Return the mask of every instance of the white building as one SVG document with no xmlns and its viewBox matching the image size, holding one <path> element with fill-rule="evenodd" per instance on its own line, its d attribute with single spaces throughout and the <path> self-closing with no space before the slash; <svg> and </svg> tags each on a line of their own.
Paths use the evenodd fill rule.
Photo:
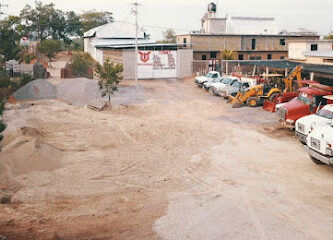
<svg viewBox="0 0 333 240">
<path fill-rule="evenodd" d="M 288 42 L 288 58 L 291 60 L 304 61 L 310 63 L 320 63 L 318 64 L 325 63 L 333 63 L 333 40 L 310 40 L 304 41 L 296 41 Z"/>
<path fill-rule="evenodd" d="M 135 42 L 135 34 L 136 30 L 134 24 L 123 22 L 112 22 L 92 29 L 84 33 L 84 51 L 89 53 L 95 60 L 102 64 L 104 63 L 103 52 L 100 48 L 121 45 L 133 45 Z M 145 44 L 154 43 L 154 41 L 148 39 L 146 35 L 143 31 L 139 31 L 138 36 L 138 44 Z"/>
</svg>

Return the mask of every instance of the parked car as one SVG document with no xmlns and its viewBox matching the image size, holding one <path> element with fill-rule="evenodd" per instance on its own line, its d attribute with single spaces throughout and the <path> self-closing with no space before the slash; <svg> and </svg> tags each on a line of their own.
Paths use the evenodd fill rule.
<svg viewBox="0 0 333 240">
<path fill-rule="evenodd" d="M 228 98 L 228 96 L 236 96 L 239 91 L 243 89 L 244 90 L 250 87 L 250 83 L 249 82 L 235 81 L 234 83 L 225 87 L 220 91 L 219 95 L 225 98 Z"/>
<path fill-rule="evenodd" d="M 223 90 L 222 89 L 229 85 L 231 85 L 235 82 L 241 80 L 237 77 L 229 76 L 223 76 L 221 81 L 214 83 L 211 84 L 210 90 L 214 95 L 218 95 L 219 97 L 219 93 Z"/>
<path fill-rule="evenodd" d="M 333 104 L 330 104 L 325 106 L 315 114 L 305 116 L 297 120 L 295 124 L 295 135 L 301 142 L 306 143 L 306 139 L 309 133 L 315 129 L 316 128 L 330 124 L 333 118 Z"/>
<path fill-rule="evenodd" d="M 209 72 L 204 76 L 200 76 L 195 78 L 195 84 L 196 82 L 197 86 L 202 87 L 204 83 L 208 81 L 212 81 L 217 78 L 222 76 L 220 74 L 220 73 L 215 71 L 211 71 Z"/>
<path fill-rule="evenodd" d="M 333 103 L 333 101 L 323 97 L 328 95 L 332 95 L 333 91 L 333 88 L 319 84 L 316 84 L 309 87 L 300 88 L 298 97 L 293 99 L 279 107 L 278 112 L 277 110 L 281 122 L 283 126 L 290 128 L 295 128 L 295 123 L 298 119 L 307 115 L 313 114 L 317 112 L 317 108 L 321 109 L 321 108 L 327 104 Z"/>
<path fill-rule="evenodd" d="M 307 137 L 307 146 L 306 148 L 311 158 L 314 163 L 319 164 L 333 165 L 333 119 L 330 123 L 314 129 Z"/>
<path fill-rule="evenodd" d="M 219 77 L 211 81 L 208 81 L 203 84 L 203 88 L 208 91 L 209 89 L 210 91 L 211 86 L 214 86 L 212 85 L 220 82 L 223 81 L 223 77 Z"/>
</svg>

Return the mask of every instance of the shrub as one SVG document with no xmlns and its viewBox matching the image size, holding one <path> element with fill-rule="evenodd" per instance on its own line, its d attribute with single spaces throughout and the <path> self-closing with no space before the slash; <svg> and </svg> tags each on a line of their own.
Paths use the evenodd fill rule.
<svg viewBox="0 0 333 240">
<path fill-rule="evenodd" d="M 70 60 L 71 65 L 71 69 L 74 76 L 79 77 L 89 77 L 88 75 L 88 71 L 90 67 L 91 68 L 95 65 L 95 61 L 93 59 L 88 53 L 84 52 L 74 52 Z"/>
</svg>

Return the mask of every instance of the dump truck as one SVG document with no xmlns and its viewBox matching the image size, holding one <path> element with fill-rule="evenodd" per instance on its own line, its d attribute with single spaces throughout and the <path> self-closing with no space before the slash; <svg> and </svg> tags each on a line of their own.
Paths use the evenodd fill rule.
<svg viewBox="0 0 333 240">
<path fill-rule="evenodd" d="M 331 122 L 315 129 L 307 136 L 306 141 L 307 144 L 306 149 L 308 152 L 311 158 L 314 163 L 319 164 L 333 165 L 333 120 L 331 120 Z"/>
<path fill-rule="evenodd" d="M 333 103 L 333 101 L 329 99 L 325 98 L 325 96 L 332 95 L 333 91 L 333 87 L 327 86 L 320 84 L 312 84 L 308 87 L 304 87 L 299 89 L 298 93 L 298 97 L 295 98 L 288 102 L 283 104 L 278 110 L 279 120 L 283 126 L 290 128 L 295 128 L 295 122 L 300 118 L 312 114 L 316 113 L 318 108 L 320 109 L 325 105 Z"/>
</svg>

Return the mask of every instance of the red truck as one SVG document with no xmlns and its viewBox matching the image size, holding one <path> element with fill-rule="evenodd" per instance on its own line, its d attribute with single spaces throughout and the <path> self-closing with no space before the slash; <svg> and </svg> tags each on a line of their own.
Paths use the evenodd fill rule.
<svg viewBox="0 0 333 240">
<path fill-rule="evenodd" d="M 284 126 L 294 128 L 295 121 L 304 116 L 316 113 L 317 108 L 322 108 L 324 105 L 333 103 L 333 101 L 327 99 L 323 96 L 332 95 L 333 93 L 333 87 L 323 85 L 319 84 L 313 84 L 308 87 L 304 87 L 299 89 L 298 97 L 293 99 L 279 107 L 278 112 L 279 117 L 280 121 Z"/>
</svg>

